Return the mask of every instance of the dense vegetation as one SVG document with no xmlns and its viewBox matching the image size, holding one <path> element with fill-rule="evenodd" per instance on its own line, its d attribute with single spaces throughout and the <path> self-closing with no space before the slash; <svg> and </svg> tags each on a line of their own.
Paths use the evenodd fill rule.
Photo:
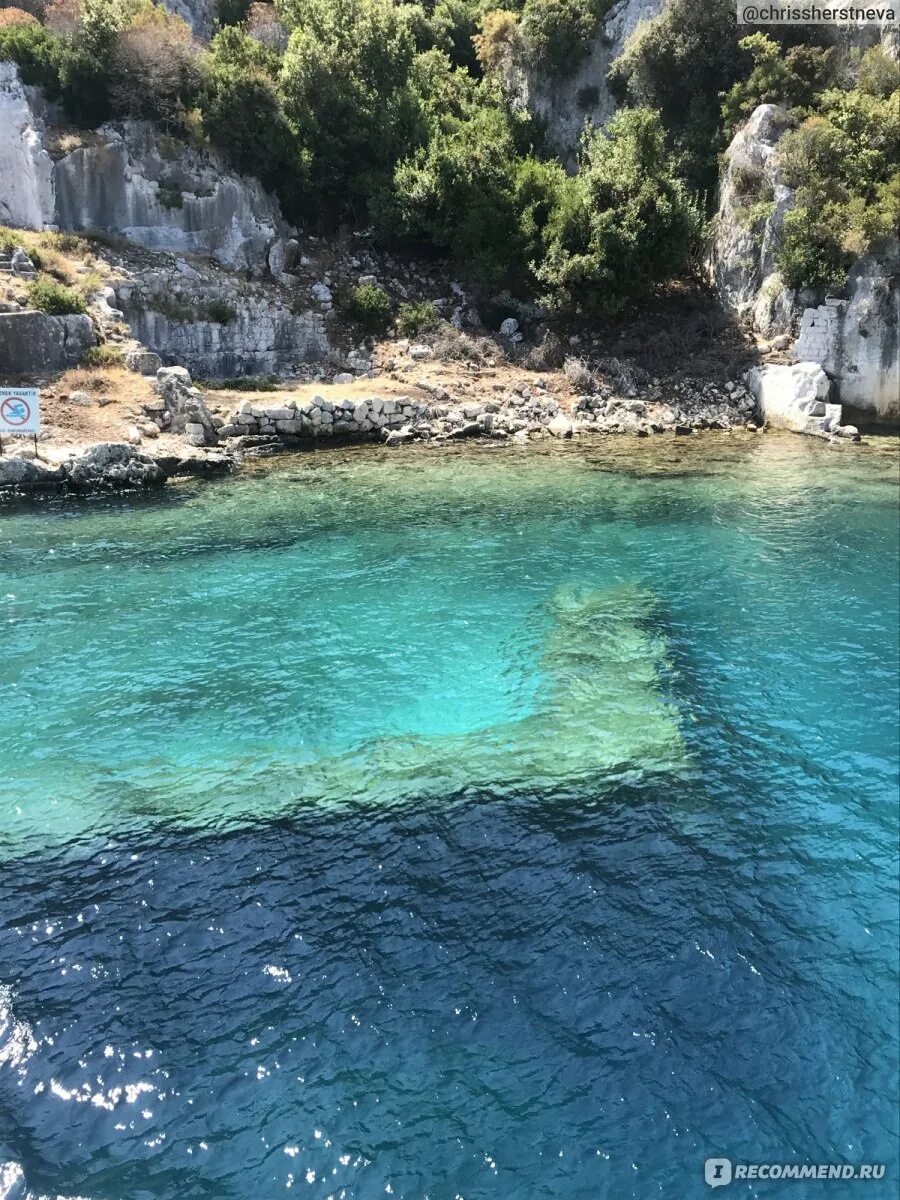
<svg viewBox="0 0 900 1200">
<path fill-rule="evenodd" d="M 606 131 L 586 130 L 576 173 L 570 174 L 542 147 L 541 130 L 505 95 L 504 80 L 511 58 L 538 63 L 547 74 L 563 76 L 580 63 L 610 5 L 608 0 L 517 0 L 500 10 L 485 0 L 396 3 L 392 0 L 276 0 L 276 5 L 219 0 L 219 29 L 208 48 L 196 46 L 185 23 L 149 0 L 52 0 L 25 0 L 39 16 L 0 21 L 0 58 L 15 58 L 28 82 L 42 84 L 78 122 L 92 126 L 110 118 L 137 117 L 220 149 L 237 169 L 256 175 L 279 196 L 287 217 L 310 228 L 372 224 L 382 241 L 449 255 L 470 280 L 538 299 L 561 314 L 613 313 L 691 268 L 714 197 L 719 155 L 735 128 L 759 102 L 774 101 L 789 107 L 794 128 L 784 141 L 785 170 L 798 190 L 796 210 L 789 217 L 781 268 L 793 284 L 832 286 L 850 259 L 887 231 L 896 209 L 896 77 L 874 52 L 849 64 L 824 44 L 792 43 L 790 30 L 777 42 L 760 33 L 741 40 L 730 0 L 673 0 L 660 17 L 639 28 L 609 79 L 625 106 Z M 384 320 L 380 296 L 359 294 L 346 301 L 357 323 L 372 330 Z"/>
<path fill-rule="evenodd" d="M 787 215 L 777 263 L 788 286 L 798 288 L 840 288 L 854 259 L 877 248 L 900 224 L 900 79 L 897 66 L 879 47 L 849 52 L 828 41 L 833 32 L 826 27 L 777 27 L 745 36 L 734 22 L 732 0 L 710 0 L 702 6 L 691 0 L 674 0 L 657 19 L 641 27 L 613 68 L 610 83 L 623 102 L 651 107 L 660 113 L 669 148 L 678 161 L 678 173 L 692 189 L 707 196 L 707 212 L 714 196 L 720 156 L 734 133 L 760 103 L 775 103 L 786 109 L 790 128 L 778 146 L 783 181 L 796 190 L 795 205 Z M 748 194 L 748 212 L 765 208 L 766 196 Z"/>
</svg>

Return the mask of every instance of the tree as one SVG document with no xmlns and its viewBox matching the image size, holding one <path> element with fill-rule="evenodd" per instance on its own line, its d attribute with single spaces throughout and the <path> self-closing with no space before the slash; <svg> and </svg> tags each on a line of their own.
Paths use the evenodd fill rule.
<svg viewBox="0 0 900 1200">
<path fill-rule="evenodd" d="M 308 160 L 285 116 L 278 87 L 280 59 L 277 53 L 241 29 L 227 26 L 211 42 L 201 98 L 204 129 L 214 144 L 226 154 L 239 171 L 258 176 L 266 186 L 276 191 L 287 214 L 294 220 L 303 214 L 308 192 Z"/>
<path fill-rule="evenodd" d="M 752 62 L 752 67 L 746 77 L 735 83 L 725 96 L 722 110 L 727 131 L 732 131 L 762 103 L 778 103 L 790 108 L 807 108 L 826 84 L 832 72 L 834 51 L 814 46 L 800 45 L 785 51 L 775 40 L 763 33 L 755 33 L 740 40 L 739 47 L 744 56 Z"/>
<path fill-rule="evenodd" d="M 112 105 L 118 115 L 152 120 L 167 129 L 179 124 L 198 91 L 200 78 L 193 49 L 191 31 L 186 22 L 157 6 L 150 6 L 139 11 L 125 28 L 116 35 L 111 49 L 109 94 Z"/>
<path fill-rule="evenodd" d="M 616 312 L 629 302 L 645 298 L 655 287 L 687 269 L 698 240 L 700 219 L 666 152 L 662 126 L 657 113 L 644 109 L 625 109 L 617 113 L 606 130 L 588 129 L 583 138 L 579 174 L 569 181 L 548 224 L 546 257 L 536 273 L 545 290 L 545 302 L 554 310 L 571 313 L 600 314 Z"/>
<path fill-rule="evenodd" d="M 733 0 L 671 0 L 656 19 L 642 22 L 629 39 L 621 56 L 614 62 L 609 75 L 610 88 L 621 102 L 658 111 L 667 134 L 667 143 L 679 159 L 679 170 L 691 190 L 714 200 L 718 173 L 717 155 L 724 146 L 721 127 L 721 92 L 730 87 L 738 76 L 741 64 Z"/>
<path fill-rule="evenodd" d="M 336 211 L 346 207 L 365 211 L 369 195 L 389 181 L 395 160 L 407 149 L 416 121 L 416 108 L 407 82 L 416 48 L 406 18 L 389 0 L 283 0 L 279 12 L 292 32 L 280 75 L 280 88 L 285 116 L 312 165 L 312 183 L 323 205 L 330 205 Z"/>
</svg>

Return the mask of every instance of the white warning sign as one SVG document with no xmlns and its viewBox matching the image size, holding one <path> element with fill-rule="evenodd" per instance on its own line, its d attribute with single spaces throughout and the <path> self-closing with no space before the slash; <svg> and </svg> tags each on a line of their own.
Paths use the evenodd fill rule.
<svg viewBox="0 0 900 1200">
<path fill-rule="evenodd" d="M 0 437 L 4 434 L 26 433 L 35 434 L 40 433 L 40 418 L 39 393 L 37 389 L 27 388 L 0 388 Z"/>
</svg>

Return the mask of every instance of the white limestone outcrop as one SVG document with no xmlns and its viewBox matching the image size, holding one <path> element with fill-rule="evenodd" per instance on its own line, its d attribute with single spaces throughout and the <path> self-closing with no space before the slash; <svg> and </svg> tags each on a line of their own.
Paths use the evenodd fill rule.
<svg viewBox="0 0 900 1200">
<path fill-rule="evenodd" d="M 879 259 L 867 258 L 859 261 L 851 273 L 846 290 L 847 299 L 829 299 L 822 305 L 804 310 L 794 351 L 795 358 L 818 363 L 834 381 L 841 403 L 876 419 L 894 421 L 900 418 L 900 278 Z M 887 256 L 896 264 L 896 254 Z"/>
<path fill-rule="evenodd" d="M 841 405 L 829 403 L 831 384 L 823 369 L 817 363 L 801 362 L 793 365 L 781 364 L 769 364 L 751 369 L 746 376 L 747 385 L 756 399 L 763 418 L 769 425 L 800 433 L 827 434 L 837 429 L 841 422 Z"/>
<path fill-rule="evenodd" d="M 53 163 L 44 146 L 42 122 L 33 109 L 14 63 L 0 62 L 0 224 L 21 228 L 40 229 L 53 220 L 54 204 Z"/>
<path fill-rule="evenodd" d="M 121 125 L 105 125 L 98 131 L 99 137 L 61 158 L 55 165 L 56 223 L 63 229 L 102 231 L 118 234 L 149 249 L 209 256 L 228 268 L 263 269 L 269 245 L 288 231 L 276 199 L 264 191 L 258 180 L 229 171 L 218 155 L 159 135 L 148 123 L 128 122 Z"/>
<path fill-rule="evenodd" d="M 752 317 L 754 326 L 767 337 L 790 330 L 795 296 L 783 286 L 775 262 L 775 256 L 782 237 L 784 217 L 793 203 L 793 192 L 782 180 L 777 157 L 777 143 L 789 124 L 787 111 L 774 103 L 759 106 L 733 139 L 726 153 L 715 226 L 712 266 L 717 288 L 724 301 L 739 315 Z M 768 208 L 765 216 L 758 215 L 761 206 Z"/>
</svg>

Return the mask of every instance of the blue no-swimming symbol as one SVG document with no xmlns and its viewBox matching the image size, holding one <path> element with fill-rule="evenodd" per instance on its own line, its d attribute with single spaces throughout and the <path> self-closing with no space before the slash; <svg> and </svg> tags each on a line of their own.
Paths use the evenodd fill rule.
<svg viewBox="0 0 900 1200">
<path fill-rule="evenodd" d="M 19 426 L 27 423 L 31 415 L 31 408 L 24 399 L 13 397 L 6 397 L 0 406 L 0 418 L 10 426 Z"/>
</svg>

